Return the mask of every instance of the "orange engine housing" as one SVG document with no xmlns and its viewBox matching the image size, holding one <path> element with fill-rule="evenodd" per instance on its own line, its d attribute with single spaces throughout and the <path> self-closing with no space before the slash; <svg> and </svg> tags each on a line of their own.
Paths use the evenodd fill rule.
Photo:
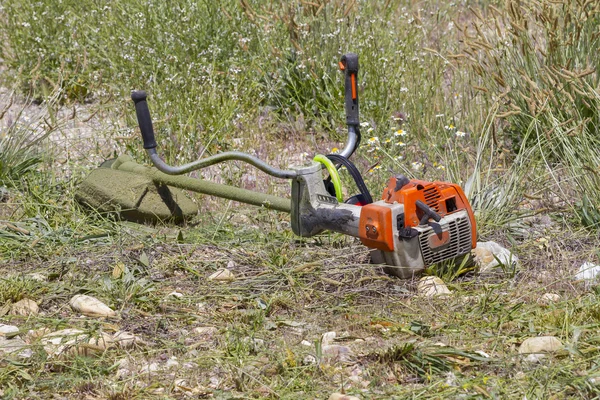
<svg viewBox="0 0 600 400">
<path fill-rule="evenodd" d="M 471 248 L 476 248 L 476 225 L 474 215 L 469 203 L 463 191 L 459 185 L 445 182 L 430 182 L 414 179 L 402 184 L 396 177 L 392 177 L 383 192 L 382 199 L 384 203 L 390 204 L 399 203 L 404 205 L 404 226 L 396 229 L 418 227 L 425 213 L 417 207 L 416 203 L 419 199 L 432 209 L 443 218 L 448 215 L 464 210 L 467 212 L 470 221 L 471 231 Z M 385 251 L 394 251 L 394 240 L 392 234 L 394 221 L 391 216 L 390 209 L 381 202 L 376 202 L 363 207 L 359 225 L 359 236 L 364 244 L 371 248 L 375 248 Z M 378 234 L 373 234 L 373 227 L 375 227 Z M 440 235 L 439 240 L 445 240 Z"/>
</svg>

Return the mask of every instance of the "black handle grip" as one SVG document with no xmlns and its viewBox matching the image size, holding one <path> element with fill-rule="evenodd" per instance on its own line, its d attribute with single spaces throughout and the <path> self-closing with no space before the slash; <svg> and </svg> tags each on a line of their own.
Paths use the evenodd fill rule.
<svg viewBox="0 0 600 400">
<path fill-rule="evenodd" d="M 345 73 L 345 99 L 346 121 L 347 125 L 359 126 L 359 121 L 358 85 L 358 72 L 359 68 L 358 55 L 354 53 L 348 53 L 341 57 L 340 67 Z"/>
<path fill-rule="evenodd" d="M 421 210 L 424 214 L 424 215 L 420 221 L 420 225 L 425 225 L 430 218 L 437 222 L 441 221 L 441 216 L 434 210 L 431 208 L 426 204 L 420 200 L 417 200 L 415 203 L 417 208 Z"/>
<path fill-rule="evenodd" d="M 152 122 L 146 99 L 147 95 L 145 91 L 132 91 L 131 97 L 135 104 L 137 117 L 143 140 L 145 149 L 152 149 L 157 147 L 154 134 Z"/>
</svg>

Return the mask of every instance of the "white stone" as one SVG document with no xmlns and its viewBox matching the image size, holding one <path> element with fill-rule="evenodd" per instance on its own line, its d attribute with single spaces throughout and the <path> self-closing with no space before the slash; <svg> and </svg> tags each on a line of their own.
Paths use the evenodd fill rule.
<svg viewBox="0 0 600 400">
<path fill-rule="evenodd" d="M 192 330 L 195 334 L 204 336 L 208 336 L 212 337 L 218 333 L 218 329 L 216 327 L 210 326 L 205 326 L 203 327 L 196 327 Z"/>
<path fill-rule="evenodd" d="M 176 357 L 172 357 L 168 359 L 165 364 L 165 369 L 169 369 L 177 367 L 180 365 Z"/>
<path fill-rule="evenodd" d="M 39 312 L 39 308 L 36 302 L 30 299 L 23 299 L 11 305 L 11 314 L 16 315 L 26 316 L 37 315 Z"/>
<path fill-rule="evenodd" d="M 303 365 L 311 365 L 316 364 L 316 358 L 312 355 L 308 355 L 304 357 L 303 361 Z"/>
<path fill-rule="evenodd" d="M 309 347 L 314 345 L 310 342 L 306 340 L 302 340 L 302 342 L 300 344 L 304 346 L 308 346 Z"/>
<path fill-rule="evenodd" d="M 38 272 L 34 272 L 26 275 L 26 278 L 28 278 L 35 281 L 42 282 L 46 282 L 47 280 L 47 276 L 43 274 Z"/>
<path fill-rule="evenodd" d="M 546 359 L 546 355 L 542 353 L 532 353 L 530 354 L 529 354 L 523 359 L 527 362 L 535 364 L 536 363 L 540 363 L 545 357 Z"/>
<path fill-rule="evenodd" d="M 152 362 L 154 363 L 147 364 L 143 366 L 140 370 L 140 373 L 151 373 L 159 371 L 161 369 L 159 364 L 155 362 Z"/>
<path fill-rule="evenodd" d="M 174 291 L 170 293 L 166 296 L 169 297 L 182 298 L 184 295 L 182 293 L 175 291 Z"/>
<path fill-rule="evenodd" d="M 595 264 L 590 262 L 584 262 L 581 266 L 575 276 L 575 280 L 583 281 L 587 281 L 596 280 L 600 272 L 600 265 Z"/>
<path fill-rule="evenodd" d="M 19 328 L 16 326 L 10 325 L 0 324 L 0 337 L 10 337 L 15 335 L 19 333 Z"/>
<path fill-rule="evenodd" d="M 17 336 L 10 339 L 0 336 L 0 354 L 5 353 L 13 353 L 21 350 L 28 345 L 21 338 Z M 25 358 L 27 357 L 22 357 Z"/>
<path fill-rule="evenodd" d="M 137 337 L 133 334 L 129 332 L 123 331 L 117 331 L 113 336 L 113 341 L 119 348 L 126 349 L 132 348 L 137 341 L 138 341 Z"/>
<path fill-rule="evenodd" d="M 551 293 L 545 293 L 539 298 L 537 302 L 541 305 L 548 305 L 559 302 L 561 300 L 561 296 L 559 294 Z"/>
<path fill-rule="evenodd" d="M 234 275 L 231 271 L 226 268 L 218 269 L 215 273 L 211 274 L 208 278 L 209 281 L 215 281 L 226 282 L 235 280 L 235 276 Z"/>
<path fill-rule="evenodd" d="M 557 338 L 553 336 L 540 336 L 526 339 L 521 345 L 518 350 L 520 354 L 541 353 L 548 353 L 555 352 L 563 348 L 561 341 Z"/>
<path fill-rule="evenodd" d="M 76 295 L 68 302 L 74 310 L 86 316 L 95 317 L 111 317 L 116 315 L 115 311 L 99 300 L 91 296 L 85 295 Z"/>
<path fill-rule="evenodd" d="M 334 393 L 330 395 L 329 400 L 361 400 L 357 397 L 353 396 L 351 396 L 339 393 Z"/>
<path fill-rule="evenodd" d="M 351 362 L 353 358 L 353 354 L 350 348 L 346 346 L 333 344 L 332 345 L 322 346 L 323 361 L 327 364 L 344 363 Z"/>
<path fill-rule="evenodd" d="M 332 331 L 328 332 L 327 332 L 322 335 L 321 344 L 323 347 L 326 346 L 333 344 L 333 342 L 336 337 L 336 332 Z"/>
<path fill-rule="evenodd" d="M 443 280 L 437 277 L 433 276 L 428 276 L 421 278 L 417 286 L 417 290 L 419 294 L 425 297 L 431 297 L 443 295 L 447 295 L 452 293 L 447 287 Z"/>
<path fill-rule="evenodd" d="M 488 358 L 491 356 L 487 353 L 481 350 L 476 350 L 475 353 L 483 357 Z"/>
<path fill-rule="evenodd" d="M 479 273 L 486 273 L 493 272 L 492 270 L 497 267 L 502 265 L 506 268 L 517 268 L 519 260 L 516 254 L 512 253 L 511 251 L 492 241 L 486 242 L 477 242 L 476 248 L 472 251 L 475 261 L 479 268 Z"/>
</svg>

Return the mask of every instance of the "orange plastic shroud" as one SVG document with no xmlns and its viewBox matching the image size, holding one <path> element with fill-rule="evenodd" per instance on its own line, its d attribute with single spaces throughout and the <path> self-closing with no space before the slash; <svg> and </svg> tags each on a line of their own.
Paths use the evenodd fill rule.
<svg viewBox="0 0 600 400">
<path fill-rule="evenodd" d="M 400 188 L 396 178 L 392 176 L 383 192 L 382 198 L 387 204 L 399 203 L 404 204 L 404 228 L 417 227 L 424 213 L 416 207 L 417 200 L 421 200 L 439 214 L 442 218 L 446 215 L 463 210 L 467 211 L 471 223 L 472 239 L 472 248 L 476 248 L 476 228 L 474 215 L 463 191 L 458 185 L 444 182 L 430 182 L 418 180 L 411 180 Z M 373 203 L 362 207 L 359 225 L 359 236 L 363 244 L 371 248 L 375 248 L 385 251 L 394 251 L 393 224 L 391 209 L 387 207 Z M 446 242 L 447 238 L 442 236 L 438 239 L 440 243 L 431 243 L 433 248 Z"/>
</svg>

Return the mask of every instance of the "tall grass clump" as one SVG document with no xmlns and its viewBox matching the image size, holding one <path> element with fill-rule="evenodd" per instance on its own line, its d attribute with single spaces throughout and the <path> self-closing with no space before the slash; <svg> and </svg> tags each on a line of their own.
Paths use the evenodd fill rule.
<svg viewBox="0 0 600 400">
<path fill-rule="evenodd" d="M 13 103 L 12 96 L 4 110 L 0 111 L 0 187 L 4 186 L 8 187 L 17 185 L 26 174 L 35 170 L 43 160 L 40 145 L 44 140 L 52 131 L 45 124 L 42 118 L 32 118 L 23 115 L 24 107 L 13 117 L 8 117 L 8 112 Z"/>
<path fill-rule="evenodd" d="M 600 221 L 600 110 L 600 75 L 598 69 L 600 62 L 600 3 L 589 1 L 507 1 L 503 11 L 490 5 L 487 15 L 477 13 L 471 24 L 459 27 L 462 31 L 464 46 L 460 55 L 460 65 L 469 67 L 474 77 L 473 84 L 487 102 L 498 108 L 497 119 L 498 135 L 494 137 L 496 144 L 509 150 L 516 162 L 523 162 L 522 168 L 528 170 L 529 176 L 540 175 L 546 178 L 544 196 L 559 199 L 570 207 L 584 225 L 598 228 Z"/>
</svg>

